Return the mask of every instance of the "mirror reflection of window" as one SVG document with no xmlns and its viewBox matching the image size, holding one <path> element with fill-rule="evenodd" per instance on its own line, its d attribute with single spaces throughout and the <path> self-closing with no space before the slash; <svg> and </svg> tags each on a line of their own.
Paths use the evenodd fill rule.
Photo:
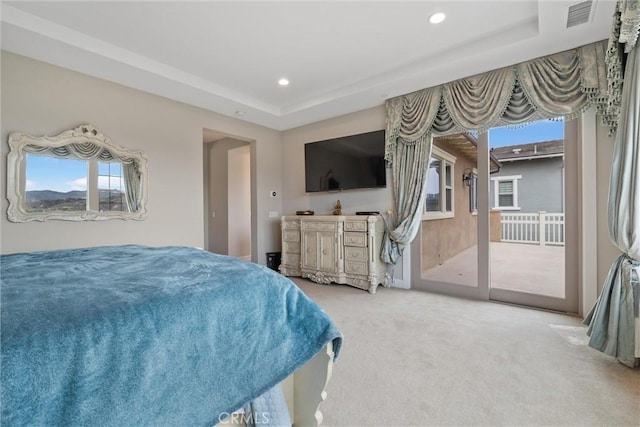
<svg viewBox="0 0 640 427">
<path fill-rule="evenodd" d="M 87 161 L 38 155 L 28 154 L 26 158 L 25 211 L 30 212 L 60 212 L 83 211 L 87 210 Z"/>
<path fill-rule="evenodd" d="M 69 158 L 59 158 L 41 155 L 29 154 L 26 157 L 25 210 L 29 212 L 73 212 L 90 210 L 129 212 L 126 195 L 122 164 L 117 162 L 98 162 L 94 160 L 81 160 Z M 92 209 L 92 199 L 89 194 L 98 194 L 98 209 Z M 96 168 L 90 164 L 97 164 L 97 179 L 87 179 Z"/>
<path fill-rule="evenodd" d="M 147 189 L 147 159 L 142 152 L 131 150 L 111 144 L 108 138 L 91 125 L 86 124 L 51 137 L 47 136 L 36 136 L 21 132 L 10 132 L 8 141 L 10 150 L 7 156 L 7 218 L 12 222 L 42 221 L 53 220 L 86 221 L 116 219 L 131 220 L 141 220 L 146 217 Z"/>
<path fill-rule="evenodd" d="M 98 162 L 98 179 L 99 201 L 99 210 L 103 212 L 108 211 L 128 211 L 126 199 L 122 164 L 115 162 Z"/>
</svg>

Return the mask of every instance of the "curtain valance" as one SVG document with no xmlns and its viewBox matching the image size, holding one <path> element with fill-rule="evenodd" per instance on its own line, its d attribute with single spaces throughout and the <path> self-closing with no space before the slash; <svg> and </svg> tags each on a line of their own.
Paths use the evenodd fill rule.
<svg viewBox="0 0 640 427">
<path fill-rule="evenodd" d="M 24 151 L 32 154 L 47 155 L 57 157 L 67 157 L 84 160 L 97 159 L 104 162 L 112 162 L 116 161 L 126 165 L 135 164 L 135 159 L 125 156 L 115 154 L 107 148 L 90 142 L 85 142 L 81 143 L 72 143 L 57 147 L 50 147 L 33 144 L 28 144 L 23 147 Z"/>
<path fill-rule="evenodd" d="M 605 123 L 613 131 L 615 122 L 612 118 L 611 109 L 607 95 L 607 71 L 604 60 L 607 42 L 601 41 L 578 48 L 455 81 L 391 99 L 386 102 L 387 116 L 387 138 L 385 158 L 392 163 L 397 143 L 412 144 L 423 139 L 428 135 L 439 136 L 474 131 L 483 131 L 492 127 L 514 125 L 537 120 L 562 117 L 568 119 L 581 114 L 583 110 L 593 105 L 602 116 Z"/>
<path fill-rule="evenodd" d="M 640 2 L 637 0 L 618 0 L 616 6 L 611 29 L 611 35 L 609 39 L 605 56 L 605 61 L 607 65 L 608 95 L 608 105 L 609 121 L 613 123 L 612 130 L 616 129 L 620 114 L 623 79 L 625 59 L 626 55 L 631 52 L 637 42 L 638 34 L 640 27 Z"/>
</svg>

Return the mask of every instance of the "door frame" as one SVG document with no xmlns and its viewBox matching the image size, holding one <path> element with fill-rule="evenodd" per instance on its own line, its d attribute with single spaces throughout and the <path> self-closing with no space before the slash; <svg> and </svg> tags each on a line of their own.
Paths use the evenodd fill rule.
<svg viewBox="0 0 640 427">
<path fill-rule="evenodd" d="M 578 283 L 583 279 L 581 272 L 581 235 L 585 234 L 585 224 L 580 221 L 580 206 L 584 206 L 581 194 L 583 174 L 581 162 L 583 158 L 583 131 L 582 120 L 576 119 L 565 122 L 565 177 L 564 181 L 565 213 L 565 298 L 558 298 L 490 287 L 491 270 L 489 205 L 490 201 L 489 152 L 488 133 L 478 134 L 477 159 L 478 178 L 477 253 L 477 287 L 424 279 L 422 275 L 422 222 L 417 235 L 411 245 L 411 276 L 412 288 L 459 297 L 507 303 L 568 313 L 582 314 L 584 304 L 579 304 L 582 294 Z"/>
<path fill-rule="evenodd" d="M 578 148 L 581 143 L 579 130 L 579 119 L 565 121 L 564 130 L 564 186 L 563 193 L 564 199 L 563 203 L 565 216 L 564 225 L 565 236 L 564 241 L 564 276 L 565 298 L 560 298 L 518 291 L 504 289 L 490 288 L 489 293 L 489 299 L 493 301 L 510 303 L 562 312 L 578 314 L 579 310 L 579 295 L 578 288 L 579 266 L 579 185 L 580 181 L 579 154 Z"/>
<path fill-rule="evenodd" d="M 478 192 L 477 233 L 477 244 L 479 249 L 477 253 L 477 283 L 476 287 L 438 281 L 429 280 L 422 278 L 422 220 L 416 237 L 411 244 L 411 276 L 412 288 L 459 297 L 483 300 L 489 300 L 489 280 L 490 274 L 489 251 L 479 248 L 488 248 L 489 242 L 489 175 L 490 165 L 487 133 L 477 135 L 477 168 L 478 172 L 477 183 Z"/>
</svg>

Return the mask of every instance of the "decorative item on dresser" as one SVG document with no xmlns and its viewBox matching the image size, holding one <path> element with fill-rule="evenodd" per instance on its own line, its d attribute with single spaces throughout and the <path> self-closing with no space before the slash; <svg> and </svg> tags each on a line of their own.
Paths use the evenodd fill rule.
<svg viewBox="0 0 640 427">
<path fill-rule="evenodd" d="M 328 215 L 310 217 L 284 216 L 281 221 L 282 231 L 282 261 L 279 271 L 286 276 L 301 276 L 318 283 L 331 283 L 346 284 L 375 293 L 378 285 L 388 286 L 386 275 L 386 265 L 380 260 L 379 256 L 384 228 L 384 222 L 381 216 L 341 216 Z"/>
</svg>

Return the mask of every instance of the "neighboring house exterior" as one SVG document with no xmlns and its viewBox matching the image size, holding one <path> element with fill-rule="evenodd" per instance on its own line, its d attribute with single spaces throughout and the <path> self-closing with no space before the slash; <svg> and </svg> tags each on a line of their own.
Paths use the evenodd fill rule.
<svg viewBox="0 0 640 427">
<path fill-rule="evenodd" d="M 535 213 L 542 211 L 549 213 L 564 213 L 563 195 L 564 179 L 564 139 L 554 140 L 493 148 L 490 153 L 499 160 L 501 167 L 499 171 L 491 175 L 491 191 L 490 205 L 493 210 Z"/>
</svg>

